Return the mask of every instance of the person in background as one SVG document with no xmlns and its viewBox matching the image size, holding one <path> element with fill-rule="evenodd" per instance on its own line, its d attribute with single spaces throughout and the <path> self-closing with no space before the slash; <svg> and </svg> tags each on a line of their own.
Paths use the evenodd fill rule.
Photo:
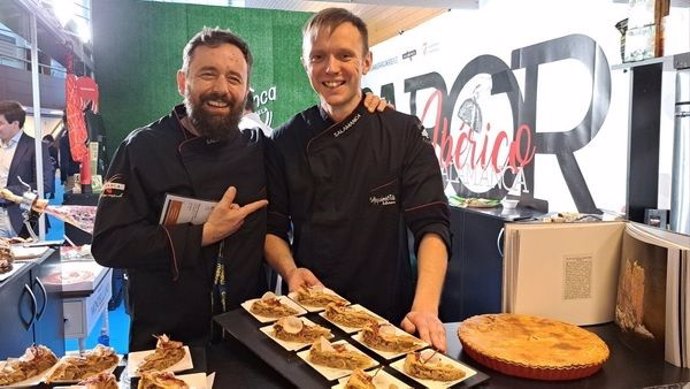
<svg viewBox="0 0 690 389">
<path fill-rule="evenodd" d="M 185 102 L 173 108 L 170 114 L 130 134 L 117 149 L 107 173 L 102 194 L 98 204 L 92 247 L 94 258 L 103 266 L 126 268 L 129 278 L 129 298 L 131 306 L 130 352 L 154 348 L 156 339 L 152 336 L 165 333 L 173 339 L 192 345 L 204 345 L 211 337 L 211 316 L 238 307 L 241 302 L 261 295 L 266 289 L 262 265 L 262 254 L 266 225 L 266 197 L 263 144 L 266 139 L 259 129 L 239 130 L 238 124 L 243 113 L 252 67 L 252 57 L 248 45 L 238 36 L 228 30 L 204 28 L 190 39 L 183 51 L 182 67 L 177 74 L 178 90 Z M 203 224 L 159 224 L 166 194 L 219 202 Z"/>
<path fill-rule="evenodd" d="M 58 163 L 59 151 L 55 143 L 54 137 L 50 134 L 46 134 L 42 140 L 48 147 L 50 162 L 52 168 L 52 172 L 51 177 L 55 178 L 55 173 L 58 168 Z M 49 199 L 54 198 L 54 193 L 50 193 L 46 192 L 45 198 Z"/>
<path fill-rule="evenodd" d="M 59 156 L 60 180 L 62 185 L 65 186 L 65 192 L 69 192 L 72 188 L 67 185 L 68 178 L 80 173 L 80 163 L 72 159 L 69 140 L 69 129 L 67 125 L 67 121 L 66 114 L 63 114 L 62 124 L 63 122 L 63 130 L 59 140 Z"/>
<path fill-rule="evenodd" d="M 244 110 L 244 114 L 240 122 L 239 126 L 241 129 L 245 129 L 257 127 L 260 128 L 267 137 L 270 137 L 273 131 L 273 129 L 267 125 L 262 121 L 260 117 L 255 111 L 256 109 L 254 100 L 254 96 L 252 91 L 250 88 L 246 101 Z"/>
<path fill-rule="evenodd" d="M 362 106 L 361 78 L 371 69 L 372 56 L 369 50 L 367 28 L 362 20 L 345 9 L 328 8 L 310 18 L 303 31 L 303 63 L 313 89 L 319 94 L 320 104 L 303 111 L 275 130 L 267 157 L 267 173 L 269 193 L 268 233 L 266 239 L 266 258 L 287 282 L 290 292 L 304 286 L 324 284 L 354 303 L 360 303 L 411 333 L 417 332 L 421 338 L 443 352 L 446 348 L 445 330 L 438 317 L 439 303 L 450 251 L 449 208 L 443 190 L 441 174 L 433 148 L 418 118 L 391 110 L 369 113 Z M 416 256 L 416 273 L 408 247 L 408 229 L 413 234 Z M 291 246 L 288 236 L 293 233 Z"/>
<path fill-rule="evenodd" d="M 29 189 L 23 183 L 28 184 L 32 190 L 36 190 L 37 186 L 35 139 L 24 133 L 23 128 L 26 117 L 26 112 L 18 101 L 5 100 L 0 102 L 0 188 L 6 188 L 16 195 L 21 196 Z M 0 198 L 0 236 L 7 237 L 19 236 L 23 238 L 30 238 L 30 233 L 24 222 L 23 212 L 18 204 Z M 51 175 L 52 169 L 47 145 L 41 143 L 42 147 L 43 182 L 44 193 L 53 193 L 54 175 Z M 32 212 L 30 223 L 33 230 L 37 234 L 38 215 Z"/>
</svg>

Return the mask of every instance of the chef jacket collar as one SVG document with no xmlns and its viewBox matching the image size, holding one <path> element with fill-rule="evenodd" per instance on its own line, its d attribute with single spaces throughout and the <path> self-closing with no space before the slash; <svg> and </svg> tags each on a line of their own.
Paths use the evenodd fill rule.
<svg viewBox="0 0 690 389">
<path fill-rule="evenodd" d="M 320 115 L 321 117 L 328 126 L 331 126 L 336 123 L 329 115 L 325 109 L 319 104 L 318 106 Z M 365 95 L 363 90 L 362 93 L 360 101 L 357 107 L 351 112 L 346 116 L 346 118 L 351 116 L 352 113 L 358 110 L 363 106 L 364 99 Z"/>
</svg>

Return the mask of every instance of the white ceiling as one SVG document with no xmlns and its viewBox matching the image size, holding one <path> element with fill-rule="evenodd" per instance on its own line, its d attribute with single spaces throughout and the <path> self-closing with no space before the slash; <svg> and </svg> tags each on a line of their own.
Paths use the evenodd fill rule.
<svg viewBox="0 0 690 389">
<path fill-rule="evenodd" d="M 333 0 L 329 1 L 315 0 L 244 0 L 244 6 L 248 8 L 262 8 L 309 12 L 315 12 L 328 7 L 339 7 L 346 8 L 360 17 L 368 24 L 370 45 L 374 45 L 412 28 L 432 18 L 453 8 L 479 8 L 485 0 Z"/>
</svg>

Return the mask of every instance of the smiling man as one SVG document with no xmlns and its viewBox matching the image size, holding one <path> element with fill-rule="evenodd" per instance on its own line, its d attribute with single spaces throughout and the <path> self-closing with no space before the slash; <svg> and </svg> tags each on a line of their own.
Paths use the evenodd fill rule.
<svg viewBox="0 0 690 389">
<path fill-rule="evenodd" d="M 209 338 L 212 314 L 238 307 L 240 303 L 265 291 L 265 278 L 262 268 L 264 239 L 266 228 L 266 192 L 263 165 L 264 137 L 260 129 L 239 130 L 238 126 L 247 94 L 253 58 L 246 43 L 232 32 L 219 29 L 203 29 L 190 40 L 183 51 L 183 65 L 177 75 L 178 90 L 185 102 L 175 107 L 169 115 L 131 133 L 118 148 L 107 174 L 96 217 L 92 249 L 96 261 L 105 266 L 128 269 L 131 309 L 130 352 L 154 348 L 156 339 L 152 335 L 166 334 L 171 338 L 192 345 L 204 345 Z M 194 199 L 219 201 L 204 224 L 158 224 L 167 193 Z"/>
<path fill-rule="evenodd" d="M 320 103 L 298 114 L 272 134 L 273 142 L 267 153 L 267 174 L 270 200 L 266 244 L 267 260 L 283 275 L 291 291 L 303 286 L 323 284 L 355 303 L 361 304 L 410 332 L 415 332 L 442 351 L 446 349 L 445 331 L 438 317 L 438 307 L 450 250 L 449 211 L 435 154 L 417 118 L 389 109 L 371 114 L 364 108 L 361 80 L 371 67 L 372 56 L 368 46 L 368 31 L 362 20 L 345 9 L 328 8 L 313 16 L 303 30 L 303 64 L 313 88 L 319 95 Z M 408 230 L 413 234 L 416 262 L 408 249 Z"/>
</svg>

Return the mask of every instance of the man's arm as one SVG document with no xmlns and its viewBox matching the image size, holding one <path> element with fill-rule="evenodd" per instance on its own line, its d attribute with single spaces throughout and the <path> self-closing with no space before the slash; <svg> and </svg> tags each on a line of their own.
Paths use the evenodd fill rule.
<svg viewBox="0 0 690 389">
<path fill-rule="evenodd" d="M 298 268 L 291 253 L 290 248 L 287 242 L 281 238 L 270 233 L 266 235 L 265 244 L 265 257 L 267 261 L 283 278 L 288 284 L 290 292 L 296 290 L 303 286 L 308 286 L 321 285 L 321 283 L 314 275 L 311 271 L 305 268 Z"/>
<path fill-rule="evenodd" d="M 448 259 L 448 255 L 445 243 L 437 234 L 427 233 L 423 237 L 419 246 L 417 258 L 418 262 L 418 277 L 414 300 L 410 311 L 402 322 L 402 328 L 411 333 L 418 332 L 422 339 L 428 342 L 441 351 L 445 352 L 446 348 L 445 330 L 438 317 L 438 312 L 443 284 L 445 279 Z"/>
<path fill-rule="evenodd" d="M 402 328 L 410 332 L 418 332 L 421 338 L 442 351 L 446 350 L 445 330 L 438 316 L 438 308 L 448 262 L 450 256 L 451 236 L 449 227 L 450 221 L 450 213 L 443 189 L 442 178 L 434 150 L 424 133 L 422 124 L 417 121 L 409 126 L 404 133 L 406 148 L 405 160 L 407 164 L 403 172 L 402 189 L 406 223 L 414 235 L 417 243 L 418 273 L 418 282 L 412 307 L 401 324 Z"/>
</svg>

